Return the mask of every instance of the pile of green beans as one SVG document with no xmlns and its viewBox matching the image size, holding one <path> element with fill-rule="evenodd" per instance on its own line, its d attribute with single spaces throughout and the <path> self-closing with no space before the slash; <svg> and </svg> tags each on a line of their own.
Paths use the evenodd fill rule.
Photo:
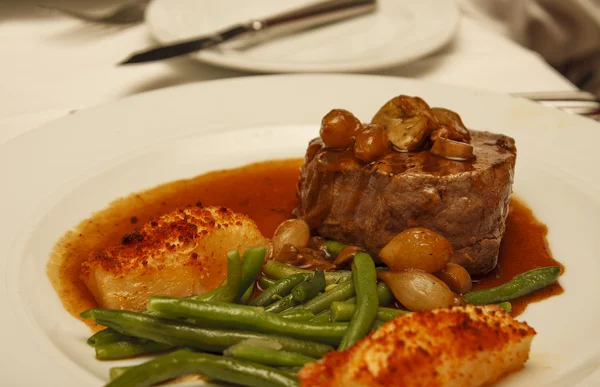
<svg viewBox="0 0 600 387">
<path fill-rule="evenodd" d="M 108 326 L 128 336 L 133 336 L 155 342 L 170 345 L 174 347 L 186 347 L 208 352 L 221 352 L 230 346 L 241 342 L 250 339 L 275 341 L 282 345 L 282 349 L 307 355 L 320 357 L 332 348 L 328 345 L 304 340 L 299 340 L 284 336 L 263 334 L 251 331 L 217 329 L 207 328 L 174 319 L 160 318 L 137 312 L 100 309 L 93 309 L 82 313 L 82 317 L 94 319 L 98 324 Z"/>
<path fill-rule="evenodd" d="M 287 319 L 275 314 L 262 312 L 253 307 L 214 302 L 209 303 L 166 297 L 151 297 L 148 305 L 150 310 L 159 312 L 163 315 L 173 318 L 184 318 L 194 320 L 201 326 L 213 325 L 233 329 L 239 329 L 263 333 L 279 334 L 284 336 L 336 345 L 340 342 L 348 327 L 347 324 L 341 323 L 319 324 L 309 324 Z"/>
<path fill-rule="evenodd" d="M 188 374 L 199 374 L 211 380 L 249 386 L 268 386 L 279 387 L 298 386 L 297 373 L 300 367 L 315 361 L 333 349 L 346 350 L 373 330 L 390 320 L 411 312 L 390 307 L 396 300 L 385 282 L 378 282 L 374 261 L 368 254 L 361 252 L 354 257 L 351 271 L 311 271 L 274 261 L 265 262 L 266 247 L 246 249 L 242 257 L 236 250 L 227 254 L 227 278 L 219 287 L 202 295 L 183 298 L 163 297 L 150 297 L 147 310 L 142 312 L 111 310 L 97 308 L 86 311 L 80 315 L 108 328 L 91 335 L 87 342 L 95 350 L 97 359 L 112 360 L 172 351 L 138 366 L 111 368 L 109 386 L 148 386 Z M 498 287 L 463 294 L 464 302 L 477 305 L 496 303 L 510 313 L 511 304 L 507 301 L 554 283 L 560 274 L 560 268 L 550 267 L 527 272 Z M 334 257 L 347 245 L 334 241 L 324 241 L 329 254 Z M 263 292 L 251 300 L 256 286 Z"/>
</svg>

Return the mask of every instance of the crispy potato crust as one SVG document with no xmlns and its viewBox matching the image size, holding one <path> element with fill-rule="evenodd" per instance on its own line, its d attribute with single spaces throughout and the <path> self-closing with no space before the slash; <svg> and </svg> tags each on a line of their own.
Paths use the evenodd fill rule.
<svg viewBox="0 0 600 387">
<path fill-rule="evenodd" d="M 430 386 L 440 386 L 473 387 L 491 384 L 506 374 L 522 367 L 528 358 L 531 341 L 535 333 L 534 329 L 523 323 L 516 321 L 498 306 L 476 306 L 469 305 L 401 316 L 391 321 L 344 352 L 331 352 L 320 361 L 305 366 L 298 375 L 303 386 Z"/>
<path fill-rule="evenodd" d="M 142 267 L 148 270 L 159 268 L 166 260 L 167 254 L 195 243 L 207 235 L 213 234 L 217 230 L 240 226 L 249 221 L 253 223 L 249 218 L 244 215 L 235 213 L 227 208 L 223 207 L 211 207 L 203 208 L 190 206 L 164 215 L 123 236 L 120 244 L 114 246 L 108 249 L 93 253 L 83 265 L 82 275 L 86 275 L 87 271 L 100 266 L 104 271 L 124 274 L 128 271 Z M 197 259 L 199 254 L 190 253 L 185 265 L 200 265 Z"/>
</svg>

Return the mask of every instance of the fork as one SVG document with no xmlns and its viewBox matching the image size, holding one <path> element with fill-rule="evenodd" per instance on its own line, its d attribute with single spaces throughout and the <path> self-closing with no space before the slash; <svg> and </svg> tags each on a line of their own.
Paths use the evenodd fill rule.
<svg viewBox="0 0 600 387">
<path fill-rule="evenodd" d="M 130 0 L 117 6 L 102 10 L 88 11 L 77 11 L 60 7 L 45 5 L 41 5 L 41 7 L 61 13 L 84 21 L 107 24 L 130 24 L 137 23 L 143 20 L 145 9 L 150 0 Z"/>
<path fill-rule="evenodd" d="M 543 105 L 560 109 L 570 113 L 585 116 L 600 121 L 600 97 L 585 91 L 567 91 L 565 92 L 545 92 L 523 93 L 514 93 L 511 95 L 532 100 Z"/>
</svg>

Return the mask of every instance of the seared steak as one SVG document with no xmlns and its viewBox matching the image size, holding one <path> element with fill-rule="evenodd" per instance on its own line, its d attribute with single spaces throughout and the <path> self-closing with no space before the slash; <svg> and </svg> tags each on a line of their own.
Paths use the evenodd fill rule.
<svg viewBox="0 0 600 387">
<path fill-rule="evenodd" d="M 357 159 L 351 150 L 335 150 L 324 147 L 319 138 L 310 143 L 301 172 L 298 189 L 299 203 L 294 214 L 303 219 L 323 237 L 362 246 L 375 255 L 397 234 L 406 228 L 425 227 L 445 236 L 453 246 L 455 253 L 453 260 L 467 269 L 470 274 L 484 274 L 495 267 L 501 239 L 503 235 L 512 187 L 516 152 L 513 138 L 486 132 L 471 131 L 471 144 L 474 149 L 475 159 L 467 161 L 455 161 L 432 155 L 429 151 L 413 152 L 392 152 L 375 162 L 367 164 Z"/>
</svg>

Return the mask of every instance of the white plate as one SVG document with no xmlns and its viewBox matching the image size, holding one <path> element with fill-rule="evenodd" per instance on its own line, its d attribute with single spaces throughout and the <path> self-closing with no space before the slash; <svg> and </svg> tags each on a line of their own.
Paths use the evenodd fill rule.
<svg viewBox="0 0 600 387">
<path fill-rule="evenodd" d="M 317 135 L 320 118 L 331 108 L 343 106 L 367 121 L 385 100 L 400 93 L 423 96 L 430 104 L 458 110 L 469 127 L 504 133 L 515 137 L 519 150 L 514 191 L 532 207 L 536 215 L 549 226 L 549 242 L 555 257 L 566 265 L 566 274 L 560 278 L 566 293 L 529 307 L 522 317 L 538 331 L 526 369 L 505 379 L 501 386 L 568 386 L 590 374 L 600 363 L 599 341 L 600 249 L 600 153 L 596 150 L 600 137 L 600 124 L 505 96 L 397 78 L 333 75 L 297 75 L 293 76 L 264 76 L 193 84 L 140 95 L 75 114 L 34 130 L 0 146 L 0 277 L 5 283 L 0 289 L 1 343 L 0 368 L 4 385 L 98 386 L 106 379 L 111 362 L 98 362 L 84 340 L 90 333 L 84 325 L 69 315 L 62 307 L 44 272 L 51 246 L 68 229 L 117 197 L 161 183 L 217 169 L 232 167 L 259 160 L 302 156 L 308 140 Z"/>
<path fill-rule="evenodd" d="M 379 0 L 377 11 L 371 14 L 273 40 L 251 48 L 244 49 L 218 48 L 195 53 L 191 57 L 215 65 L 256 72 L 354 72 L 378 69 L 406 63 L 432 52 L 447 43 L 453 36 L 459 21 L 459 12 L 454 0 Z M 191 38 L 214 32 L 222 28 L 248 20 L 267 16 L 313 2 L 309 0 L 254 0 L 250 1 L 230 0 L 154 0 L 147 9 L 146 21 L 151 33 L 162 43 Z"/>
</svg>

